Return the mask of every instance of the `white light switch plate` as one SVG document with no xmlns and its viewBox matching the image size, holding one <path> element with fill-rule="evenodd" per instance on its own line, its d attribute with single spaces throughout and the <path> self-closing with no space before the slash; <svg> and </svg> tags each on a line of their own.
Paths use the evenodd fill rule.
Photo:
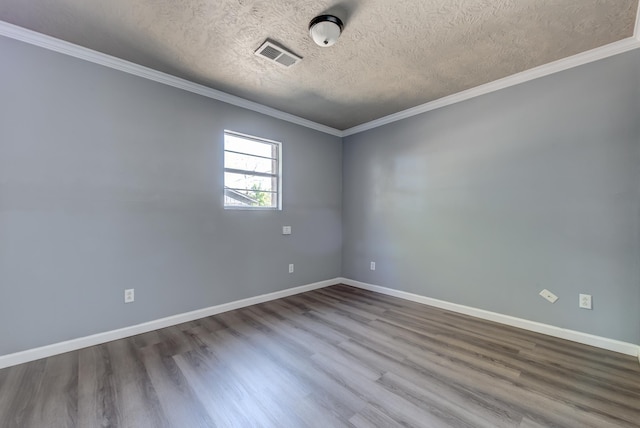
<svg viewBox="0 0 640 428">
<path fill-rule="evenodd" d="M 552 303 L 555 303 L 558 299 L 558 297 L 548 290 L 546 288 L 539 293 L 539 295 L 547 300 Z"/>
<path fill-rule="evenodd" d="M 282 234 L 285 235 L 290 235 L 292 233 L 291 228 L 291 226 L 283 226 L 282 229 Z"/>
</svg>

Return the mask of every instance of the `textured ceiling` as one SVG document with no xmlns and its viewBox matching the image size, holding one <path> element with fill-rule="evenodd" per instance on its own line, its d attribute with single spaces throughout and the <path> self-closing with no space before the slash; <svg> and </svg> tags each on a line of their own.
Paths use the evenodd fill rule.
<svg viewBox="0 0 640 428">
<path fill-rule="evenodd" d="M 0 0 L 0 20 L 14 24 L 180 77 L 339 129 L 345 129 L 540 65 L 632 36 L 638 0 L 346 0 L 342 1 L 308 0 Z M 332 48 L 318 48 L 309 38 L 307 28 L 312 17 L 325 12 L 336 13 L 345 23 L 344 33 Z M 301 62 L 287 69 L 252 54 L 267 37 L 278 42 L 304 58 Z"/>
</svg>

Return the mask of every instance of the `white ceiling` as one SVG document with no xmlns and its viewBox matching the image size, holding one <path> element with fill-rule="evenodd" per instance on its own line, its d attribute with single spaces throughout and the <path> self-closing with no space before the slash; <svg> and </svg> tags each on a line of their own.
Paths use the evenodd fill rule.
<svg viewBox="0 0 640 428">
<path fill-rule="evenodd" d="M 0 0 L 0 20 L 164 72 L 331 127 L 342 130 L 564 58 L 633 36 L 638 0 L 345 0 L 340 2 L 323 0 L 110 0 Z M 314 16 L 328 12 L 338 15 L 346 23 L 342 38 L 331 48 L 318 48 L 308 37 L 308 23 Z M 303 58 L 301 62 L 287 69 L 252 54 L 266 38 L 273 39 Z"/>
</svg>

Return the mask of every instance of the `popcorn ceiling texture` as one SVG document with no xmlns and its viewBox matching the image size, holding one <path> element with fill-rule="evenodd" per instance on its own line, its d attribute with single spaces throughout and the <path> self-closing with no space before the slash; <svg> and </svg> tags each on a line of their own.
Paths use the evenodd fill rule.
<svg viewBox="0 0 640 428">
<path fill-rule="evenodd" d="M 340 2 L 321 0 L 56 0 L 0 0 L 0 19 L 11 23 L 193 81 L 339 129 L 344 129 L 547 63 L 632 36 L 638 0 L 347 0 Z M 331 48 L 318 48 L 307 35 L 308 23 L 315 15 L 332 11 L 346 23 L 342 38 Z M 252 55 L 267 37 L 275 40 L 303 58 L 302 62 L 288 69 Z"/>
</svg>

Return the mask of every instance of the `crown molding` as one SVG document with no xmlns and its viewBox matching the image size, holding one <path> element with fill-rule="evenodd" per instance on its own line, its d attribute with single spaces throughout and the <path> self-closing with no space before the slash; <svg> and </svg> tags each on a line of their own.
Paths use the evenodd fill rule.
<svg viewBox="0 0 640 428">
<path fill-rule="evenodd" d="M 344 130 L 340 130 L 254 102 L 171 75 L 96 51 L 2 21 L 0 21 L 0 35 L 117 70 L 243 108 L 335 136 L 342 138 L 372 129 L 502 89 L 602 59 L 636 49 L 640 47 L 640 4 L 636 14 L 636 22 L 633 36 L 619 41 L 540 66 L 414 107 Z"/>
<path fill-rule="evenodd" d="M 71 43 L 2 21 L 0 21 L 0 35 L 97 64 L 180 89 L 243 108 L 338 137 L 342 137 L 342 131 L 254 102 L 165 73 Z"/>
<path fill-rule="evenodd" d="M 640 48 L 640 33 L 636 35 L 619 41 L 546 64 L 488 83 L 457 93 L 396 113 L 344 130 L 343 137 L 349 136 L 440 108 L 526 82 L 599 60 L 635 49 Z M 635 29 L 638 33 L 638 24 Z"/>
</svg>

